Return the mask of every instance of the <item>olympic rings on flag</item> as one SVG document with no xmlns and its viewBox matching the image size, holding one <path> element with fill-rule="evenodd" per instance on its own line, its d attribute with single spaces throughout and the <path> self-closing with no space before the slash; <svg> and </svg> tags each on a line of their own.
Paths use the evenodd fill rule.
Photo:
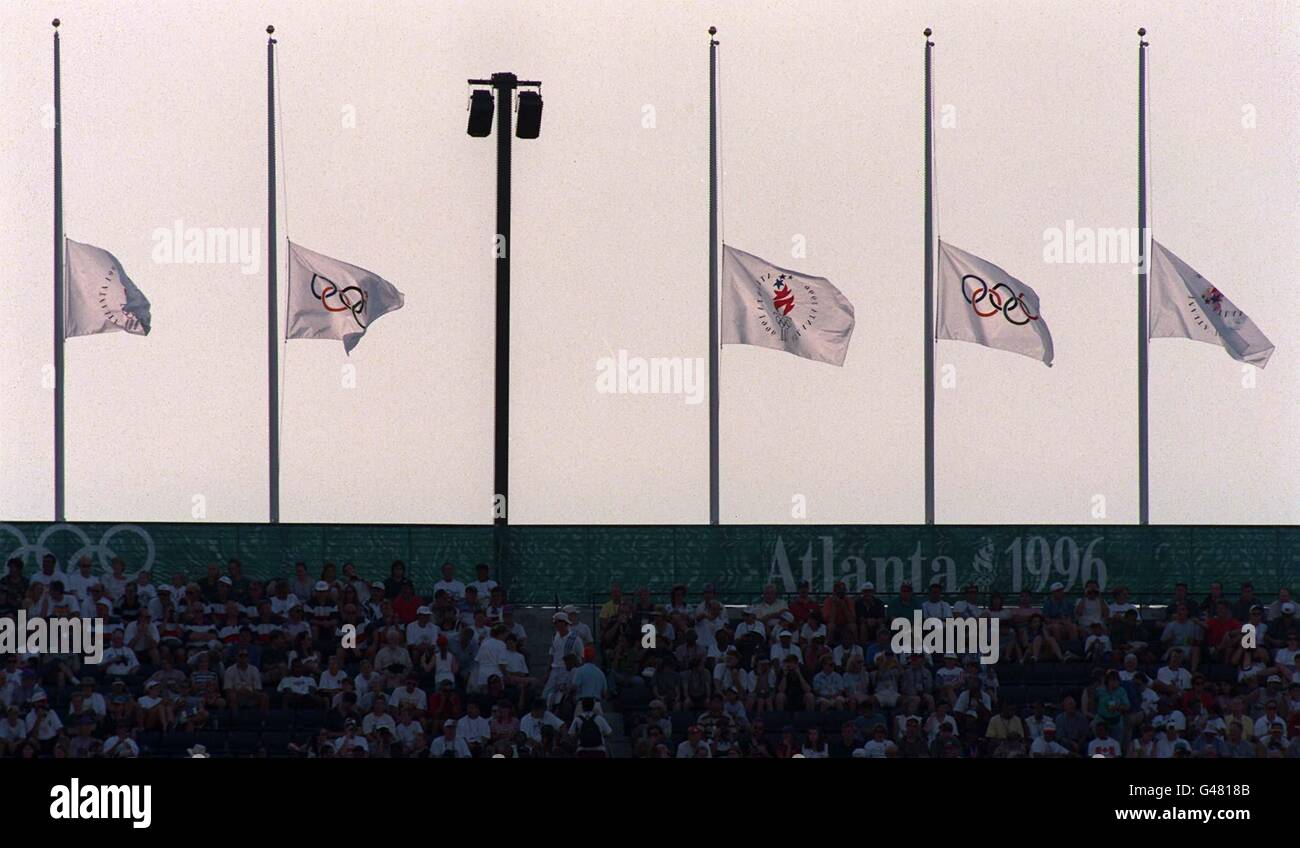
<svg viewBox="0 0 1300 848">
<path fill-rule="evenodd" d="M 350 312 L 353 319 L 360 328 L 364 330 L 366 326 L 362 319 L 365 311 L 366 301 L 366 293 L 359 286 L 348 286 L 341 289 L 332 281 L 321 275 L 314 273 L 310 284 L 313 297 L 321 301 L 323 307 L 330 312 Z M 332 306 L 328 299 L 337 296 L 340 306 Z M 327 284 L 322 290 L 318 291 L 317 286 L 318 279 Z M 349 292 L 354 292 L 359 299 L 354 301 L 349 298 Z"/>
<path fill-rule="evenodd" d="M 961 278 L 962 294 L 966 301 L 980 318 L 987 318 L 1000 313 L 1010 323 L 1017 326 L 1022 326 L 1033 320 L 1039 320 L 1039 316 L 1030 313 L 1022 292 L 1018 295 L 1005 283 L 998 283 L 990 289 L 985 281 L 975 274 L 966 274 Z M 972 292 L 967 292 L 967 279 L 976 280 L 980 286 Z M 978 304 L 987 299 L 993 308 L 983 312 Z M 1025 316 L 1023 320 L 1019 320 L 1011 314 L 1018 309 Z M 999 289 L 1005 290 L 1005 295 L 999 293 Z"/>
</svg>

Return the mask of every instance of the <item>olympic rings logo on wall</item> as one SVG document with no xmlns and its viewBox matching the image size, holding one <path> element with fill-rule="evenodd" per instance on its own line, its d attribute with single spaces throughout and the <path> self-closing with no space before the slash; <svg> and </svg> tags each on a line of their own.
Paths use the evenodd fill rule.
<svg viewBox="0 0 1300 848">
<path fill-rule="evenodd" d="M 0 535 L 9 534 L 18 540 L 19 544 L 5 559 L 18 558 L 26 562 L 29 556 L 37 565 L 43 556 L 54 553 L 47 544 L 51 537 L 60 532 L 71 533 L 82 545 L 66 560 L 65 565 L 77 562 L 83 556 L 97 556 L 105 572 L 111 571 L 111 560 L 116 554 L 109 542 L 120 533 L 128 532 L 137 536 L 144 542 L 146 549 L 145 558 L 140 570 L 152 570 L 156 552 L 154 540 L 146 530 L 134 524 L 120 524 L 107 528 L 97 543 L 91 542 L 90 537 L 78 525 L 67 523 L 50 525 L 43 530 L 35 543 L 31 543 L 20 529 L 10 524 L 0 524 Z"/>
<path fill-rule="evenodd" d="M 962 292 L 964 298 L 980 318 L 988 318 L 1001 313 L 1008 322 L 1017 326 L 1022 326 L 1033 320 L 1039 320 L 1039 316 L 1030 313 L 1025 301 L 1024 291 L 1018 295 L 1004 283 L 999 283 L 990 289 L 985 281 L 975 274 L 964 274 L 961 280 Z M 967 292 L 967 279 L 977 281 L 980 286 L 972 292 Z M 992 308 L 985 311 L 980 309 L 980 303 L 986 300 L 991 304 Z M 1019 320 L 1011 314 L 1018 310 L 1025 316 L 1023 320 Z M 1005 296 L 999 293 L 999 289 L 1005 290 Z"/>
</svg>

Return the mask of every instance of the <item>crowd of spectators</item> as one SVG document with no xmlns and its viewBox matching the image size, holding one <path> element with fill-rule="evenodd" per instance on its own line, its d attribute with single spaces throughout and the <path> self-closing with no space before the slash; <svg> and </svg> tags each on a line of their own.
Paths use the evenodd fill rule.
<svg viewBox="0 0 1300 848">
<path fill-rule="evenodd" d="M 548 660 L 545 669 L 529 669 L 528 634 L 486 565 L 477 565 L 475 580 L 462 583 L 451 563 L 441 567 L 441 578 L 421 593 L 398 561 L 384 580 L 363 580 L 352 563 L 327 564 L 315 578 L 300 561 L 289 576 L 266 580 L 247 578 L 238 559 L 194 578 L 179 571 L 157 584 L 148 570 L 130 575 L 119 557 L 101 574 L 87 557 L 65 572 L 53 555 L 45 555 L 34 573 L 26 576 L 22 560 L 10 559 L 0 583 L 0 618 L 85 619 L 101 623 L 105 650 L 100 663 L 88 662 L 82 652 L 7 653 L 0 668 L 0 757 L 264 756 L 343 757 L 603 757 L 612 728 L 602 713 L 606 688 L 589 629 L 572 606 L 553 613 L 553 633 L 541 636 Z"/>
<path fill-rule="evenodd" d="M 1123 585 L 1107 593 L 1091 581 L 1073 598 L 1057 582 L 1039 604 L 1026 590 L 1008 607 L 998 592 L 983 595 L 972 585 L 950 600 L 937 582 L 922 595 L 907 583 L 886 603 L 868 582 L 853 596 L 839 583 L 829 595 L 815 598 L 806 584 L 788 598 L 771 585 L 749 606 L 725 606 L 711 585 L 688 601 L 688 586 L 675 586 L 664 604 L 643 587 L 629 597 L 616 585 L 598 615 L 598 631 L 610 680 L 638 757 L 1143 757 L 1300 757 L 1300 628 L 1289 589 L 1259 599 L 1248 582 L 1230 599 L 1217 582 L 1197 601 L 1180 582 L 1172 596 L 1138 606 Z M 891 646 L 891 622 L 919 611 L 925 619 L 978 618 L 998 620 L 998 662 L 981 664 L 977 655 L 899 653 Z"/>
</svg>

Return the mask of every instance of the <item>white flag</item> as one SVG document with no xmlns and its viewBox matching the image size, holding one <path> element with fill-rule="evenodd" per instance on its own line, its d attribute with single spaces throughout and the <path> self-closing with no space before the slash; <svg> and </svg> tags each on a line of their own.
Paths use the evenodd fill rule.
<svg viewBox="0 0 1300 848">
<path fill-rule="evenodd" d="M 1149 337 L 1188 338 L 1224 347 L 1234 359 L 1263 368 L 1273 353 L 1274 347 L 1249 317 L 1224 296 L 1222 292 L 1174 254 L 1152 239 L 1152 265 L 1150 271 L 1150 296 Z"/>
<path fill-rule="evenodd" d="M 721 339 L 723 344 L 748 344 L 781 350 L 806 358 L 842 366 L 855 323 L 853 305 L 828 280 L 780 268 L 746 252 L 723 245 Z"/>
<path fill-rule="evenodd" d="M 1001 268 L 940 240 L 939 247 L 938 290 L 936 338 L 971 342 L 1020 354 L 1042 361 L 1050 367 L 1054 358 L 1053 343 L 1045 321 L 1041 317 L 1039 298 L 1033 289 L 1010 275 Z"/>
<path fill-rule="evenodd" d="M 404 295 L 388 282 L 369 271 L 290 243 L 289 268 L 289 294 L 287 338 L 342 339 L 348 354 L 356 346 L 370 324 L 386 313 L 399 309 L 404 305 Z"/>
<path fill-rule="evenodd" d="M 117 331 L 146 336 L 151 329 L 150 303 L 126 274 L 118 260 L 109 251 L 65 238 L 67 253 L 64 317 L 64 338 Z"/>
</svg>

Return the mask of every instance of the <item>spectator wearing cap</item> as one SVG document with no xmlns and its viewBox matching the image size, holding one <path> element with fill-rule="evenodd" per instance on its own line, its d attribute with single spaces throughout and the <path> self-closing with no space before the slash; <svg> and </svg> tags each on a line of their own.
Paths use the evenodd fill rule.
<svg viewBox="0 0 1300 848">
<path fill-rule="evenodd" d="M 442 734 L 433 740 L 429 748 L 430 757 L 441 758 L 459 758 L 466 759 L 471 758 L 473 754 L 467 742 L 458 735 L 458 722 L 452 718 L 442 722 Z"/>
<path fill-rule="evenodd" d="M 432 620 L 432 611 L 430 607 L 422 605 L 417 608 L 415 620 L 406 625 L 405 633 L 408 650 L 412 652 L 414 659 L 418 659 L 428 652 L 434 649 L 439 632 L 437 625 Z"/>
<path fill-rule="evenodd" d="M 798 665 L 803 664 L 803 654 L 800 648 L 793 641 L 793 633 L 788 629 L 782 628 L 777 631 L 777 638 L 769 650 L 769 657 L 778 668 L 783 668 L 786 659 L 793 657 Z"/>
<path fill-rule="evenodd" d="M 519 721 L 519 730 L 529 742 L 540 746 L 542 742 L 543 729 L 549 727 L 558 732 L 564 730 L 564 722 L 546 708 L 545 701 L 539 698 L 532 701 L 529 710 Z M 671 730 L 671 721 L 667 725 Z M 653 701 L 651 707 L 653 715 Z"/>
<path fill-rule="evenodd" d="M 767 643 L 767 626 L 758 620 L 756 606 L 750 605 L 743 610 L 742 619 L 735 627 L 735 640 L 738 645 L 747 644 L 751 653 Z"/>
<path fill-rule="evenodd" d="M 704 739 L 703 728 L 697 724 L 687 727 L 687 738 L 678 744 L 675 754 L 675 758 L 712 758 L 712 751 L 709 745 Z"/>
<path fill-rule="evenodd" d="M 1040 736 L 1034 740 L 1030 747 L 1030 757 L 1035 758 L 1053 758 L 1066 757 L 1070 755 L 1070 749 L 1058 742 L 1056 738 L 1058 730 L 1055 724 L 1050 720 L 1043 723 Z"/>
</svg>

